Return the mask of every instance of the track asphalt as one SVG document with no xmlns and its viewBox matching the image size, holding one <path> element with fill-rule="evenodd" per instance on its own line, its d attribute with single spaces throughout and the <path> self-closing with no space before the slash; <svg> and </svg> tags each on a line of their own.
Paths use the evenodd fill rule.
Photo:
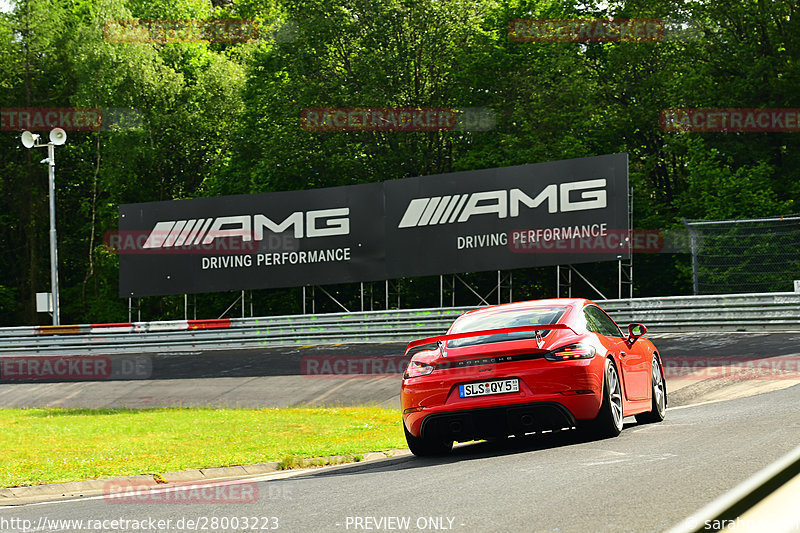
<svg viewBox="0 0 800 533">
<path fill-rule="evenodd" d="M 168 351 L 152 354 L 105 355 L 114 370 L 109 379 L 78 381 L 0 379 L 0 407 L 133 408 L 176 406 L 219 407 L 272 407 L 346 405 L 374 405 L 398 408 L 401 373 L 404 368 L 404 343 L 380 343 L 208 351 Z M 783 388 L 800 382 L 800 333 L 700 333 L 650 335 L 668 368 L 667 377 L 670 407 L 740 397 Z M 779 369 L 753 379 L 754 373 L 746 371 L 748 365 Z M 736 364 L 745 366 L 745 371 L 736 371 Z"/>
</svg>

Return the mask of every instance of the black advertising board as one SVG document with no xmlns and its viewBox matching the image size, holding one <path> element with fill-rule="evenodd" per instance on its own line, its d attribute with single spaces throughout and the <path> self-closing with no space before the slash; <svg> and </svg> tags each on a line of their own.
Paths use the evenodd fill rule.
<svg viewBox="0 0 800 533">
<path fill-rule="evenodd" d="M 627 153 L 545 163 L 444 174 L 345 187 L 120 205 L 120 233 L 110 236 L 109 245 L 120 253 L 120 297 L 132 297 L 311 285 L 392 279 L 403 277 L 604 261 L 628 256 Z"/>
<path fill-rule="evenodd" d="M 384 273 L 382 185 L 378 183 L 332 188 L 121 205 L 119 222 L 120 297 L 145 296 L 323 284 L 381 279 Z"/>
<path fill-rule="evenodd" d="M 510 269 L 534 266 L 561 265 L 610 260 L 629 253 L 617 242 L 628 229 L 627 178 L 627 154 L 612 155 L 454 173 L 385 182 L 386 208 L 386 261 L 389 278 L 436 274 Z"/>
</svg>

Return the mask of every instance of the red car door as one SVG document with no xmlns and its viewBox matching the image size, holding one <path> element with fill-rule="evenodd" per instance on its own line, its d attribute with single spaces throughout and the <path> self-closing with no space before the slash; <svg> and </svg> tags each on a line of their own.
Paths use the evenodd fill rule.
<svg viewBox="0 0 800 533">
<path fill-rule="evenodd" d="M 634 342 L 633 345 L 628 344 L 627 340 L 621 340 L 618 354 L 622 369 L 623 379 L 625 383 L 625 391 L 627 399 L 632 400 L 645 400 L 650 396 L 651 381 L 650 370 L 651 358 L 645 354 L 642 348 L 643 344 Z"/>
<path fill-rule="evenodd" d="M 651 358 L 643 349 L 643 343 L 634 342 L 632 345 L 627 342 L 627 338 L 613 320 L 597 306 L 589 305 L 584 309 L 588 329 L 603 336 L 608 349 L 617 355 L 617 361 L 619 362 L 626 399 L 631 400 L 646 400 L 650 394 L 650 370 Z"/>
</svg>

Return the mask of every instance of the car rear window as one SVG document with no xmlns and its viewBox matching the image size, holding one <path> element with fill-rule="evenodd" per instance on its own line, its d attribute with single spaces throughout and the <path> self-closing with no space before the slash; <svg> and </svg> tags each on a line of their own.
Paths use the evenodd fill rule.
<svg viewBox="0 0 800 533">
<path fill-rule="evenodd" d="M 517 309 L 487 313 L 478 313 L 465 315 L 455 321 L 449 333 L 454 334 L 515 327 L 545 325 L 556 324 L 566 311 L 566 307 L 538 307 L 540 308 Z M 521 332 L 481 336 L 448 341 L 448 347 L 461 347 L 529 338 L 535 338 L 535 331 Z M 550 331 L 541 331 L 541 337 L 546 336 Z"/>
</svg>

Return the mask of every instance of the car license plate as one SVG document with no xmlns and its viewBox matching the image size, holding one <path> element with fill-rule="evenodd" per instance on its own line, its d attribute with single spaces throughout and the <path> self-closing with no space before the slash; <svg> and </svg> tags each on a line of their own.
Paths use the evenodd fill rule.
<svg viewBox="0 0 800 533">
<path fill-rule="evenodd" d="M 519 392 L 519 380 L 515 378 L 513 379 L 497 380 L 484 382 L 465 384 L 459 385 L 459 396 L 462 398 Z"/>
</svg>

